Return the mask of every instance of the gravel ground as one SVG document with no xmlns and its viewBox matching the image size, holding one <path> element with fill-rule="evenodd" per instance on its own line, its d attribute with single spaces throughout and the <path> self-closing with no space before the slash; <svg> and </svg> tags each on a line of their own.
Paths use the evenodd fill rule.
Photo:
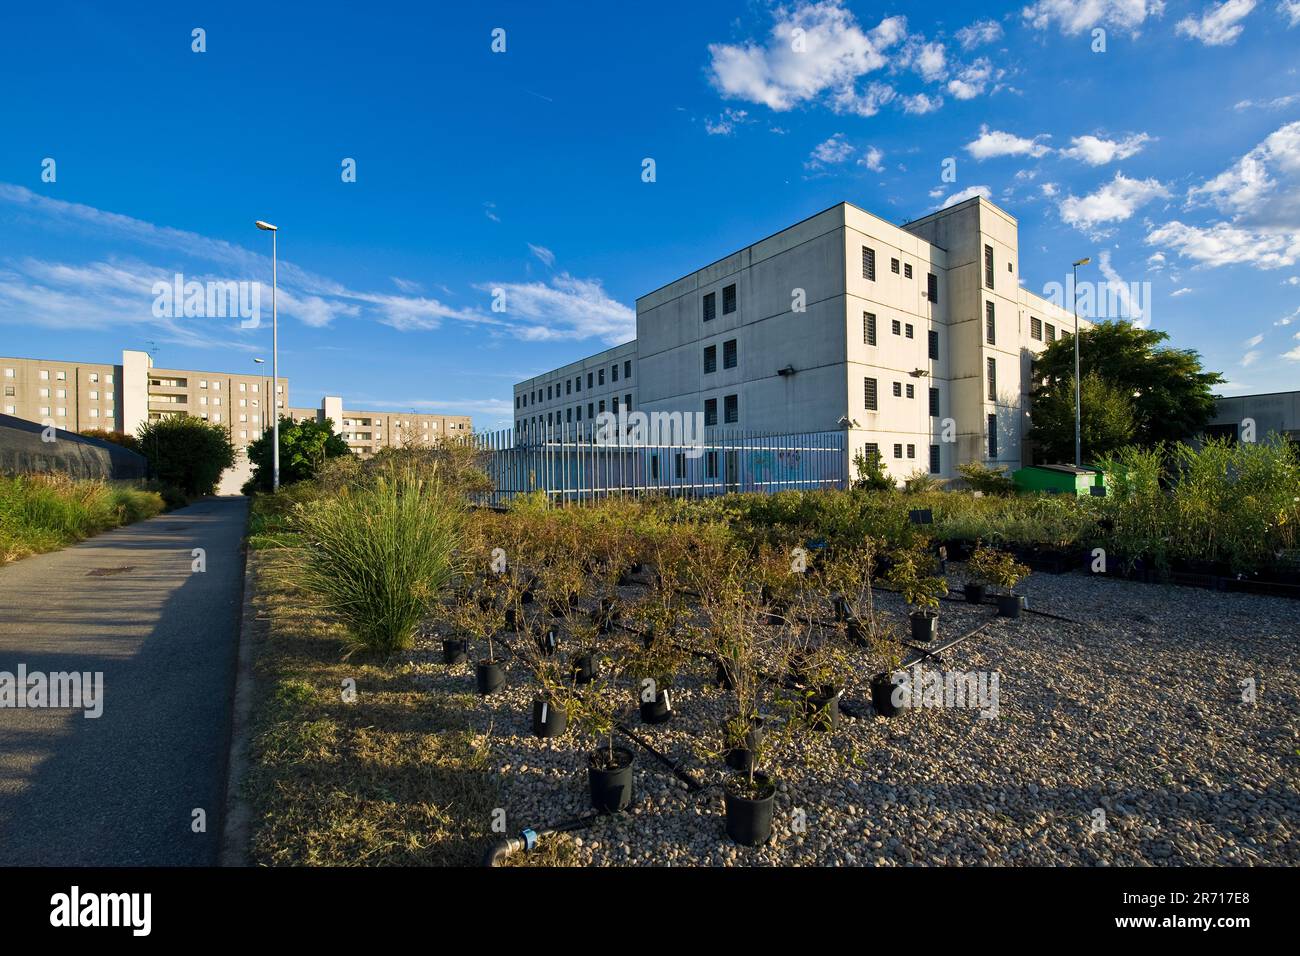
<svg viewBox="0 0 1300 956">
<path fill-rule="evenodd" d="M 657 749 L 679 759 L 707 788 L 695 794 L 645 750 L 636 749 L 635 804 L 630 813 L 603 818 L 593 828 L 549 839 L 569 841 L 581 865 L 1236 865 L 1300 863 L 1300 675 L 1300 604 L 1284 599 L 1067 575 L 1038 574 L 1021 583 L 1030 607 L 1087 624 L 1031 615 L 999 620 L 993 607 L 944 602 L 939 643 L 990 621 L 983 632 L 925 664 L 937 670 L 997 672 L 999 715 L 987 720 L 971 709 L 927 708 L 883 718 L 872 713 L 866 682 L 880 662 L 868 660 L 843 697 L 860 718 L 843 717 L 832 733 L 803 732 L 777 756 L 780 780 L 773 838 L 762 848 L 737 847 L 724 834 L 720 784 L 727 767 L 711 755 L 730 699 L 710 685 L 713 666 L 699 661 L 678 677 L 671 724 L 634 728 Z M 532 688 L 522 665 L 511 663 L 507 689 L 483 699 L 474 694 L 473 666 L 445 667 L 436 634 L 421 640 L 412 662 L 436 693 L 462 695 L 477 730 L 492 735 L 509 831 L 559 822 L 589 811 L 584 754 L 591 746 L 570 733 L 555 741 L 531 737 Z M 906 622 L 899 597 L 877 593 L 878 612 Z M 1255 703 L 1243 703 L 1242 681 L 1254 680 Z"/>
</svg>

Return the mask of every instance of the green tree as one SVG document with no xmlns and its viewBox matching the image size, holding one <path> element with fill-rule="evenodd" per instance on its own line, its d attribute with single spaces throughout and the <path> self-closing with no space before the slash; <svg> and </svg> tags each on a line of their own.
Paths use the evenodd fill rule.
<svg viewBox="0 0 1300 956">
<path fill-rule="evenodd" d="M 1160 345 L 1169 338 L 1167 333 L 1138 327 L 1126 321 L 1102 321 L 1080 333 L 1080 365 L 1085 386 L 1089 373 L 1096 373 L 1107 385 L 1132 400 L 1134 422 L 1133 441 L 1144 446 L 1187 439 L 1199 433 L 1214 415 L 1216 403 L 1213 388 L 1225 381 L 1220 374 L 1203 370 L 1199 353 Z M 1028 436 L 1044 447 L 1059 445 L 1058 434 L 1046 431 L 1052 422 L 1040 420 L 1037 405 L 1072 381 L 1074 373 L 1073 339 L 1067 334 L 1048 346 L 1034 361 L 1034 387 L 1031 397 L 1034 431 Z M 1073 460 L 1073 412 L 1069 432 L 1070 455 L 1067 460 Z M 1087 400 L 1082 405 L 1086 423 Z"/>
<path fill-rule="evenodd" d="M 335 433 L 331 419 L 296 421 L 282 415 L 279 425 L 280 453 L 280 483 L 285 485 L 315 477 L 327 459 L 350 454 L 350 450 L 343 438 Z M 254 473 L 243 489 L 247 493 L 255 490 L 268 492 L 272 489 L 273 469 L 273 432 L 268 429 L 263 435 L 249 444 L 246 450 Z"/>
<path fill-rule="evenodd" d="M 1095 370 L 1084 374 L 1081 390 L 1081 449 L 1084 462 L 1095 461 L 1133 442 L 1136 429 L 1134 399 L 1120 388 L 1107 382 Z M 1040 444 L 1038 458 L 1045 462 L 1074 462 L 1074 381 L 1072 376 L 1037 394 L 1031 412 L 1032 426 L 1030 436 Z"/>
<path fill-rule="evenodd" d="M 235 463 L 235 450 L 224 427 L 190 416 L 168 416 L 141 424 L 136 435 L 140 450 L 148 460 L 152 476 L 163 483 L 177 487 L 189 498 L 213 494 L 222 473 Z"/>
</svg>

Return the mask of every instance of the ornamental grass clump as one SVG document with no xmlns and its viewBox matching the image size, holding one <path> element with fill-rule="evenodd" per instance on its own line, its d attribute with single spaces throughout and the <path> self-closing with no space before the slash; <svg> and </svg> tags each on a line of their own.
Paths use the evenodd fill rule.
<svg viewBox="0 0 1300 956">
<path fill-rule="evenodd" d="M 354 486 L 344 486 L 337 494 L 296 507 L 291 522 L 302 541 L 288 574 L 325 609 L 338 616 L 346 627 L 348 649 L 386 655 L 410 647 L 417 625 L 455 575 L 453 554 L 463 519 L 463 504 L 439 481 L 403 471 Z"/>
</svg>

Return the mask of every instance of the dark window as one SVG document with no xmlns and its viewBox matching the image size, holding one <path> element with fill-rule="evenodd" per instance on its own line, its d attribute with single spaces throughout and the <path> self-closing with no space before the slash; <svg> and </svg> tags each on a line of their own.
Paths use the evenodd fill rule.
<svg viewBox="0 0 1300 956">
<path fill-rule="evenodd" d="M 573 407 L 567 408 L 565 416 L 566 422 L 571 423 L 573 420 Z"/>
<path fill-rule="evenodd" d="M 676 452 L 674 455 L 674 477 L 679 480 L 684 479 L 686 472 L 686 460 L 684 452 Z"/>
<path fill-rule="evenodd" d="M 632 398 L 630 394 L 626 394 L 624 398 L 626 410 L 630 412 L 632 409 Z"/>
<path fill-rule="evenodd" d="M 928 330 L 928 354 L 930 359 L 935 360 L 939 360 L 939 336 L 937 330 Z"/>
<path fill-rule="evenodd" d="M 985 283 L 986 287 L 990 289 L 994 289 L 994 257 L 992 245 L 984 245 L 984 261 Z"/>
<path fill-rule="evenodd" d="M 1056 327 L 1050 323 L 1046 325 L 1046 339 L 1049 343 L 1056 341 Z"/>
<path fill-rule="evenodd" d="M 931 474 L 939 474 L 941 471 L 940 445 L 931 445 L 929 451 L 929 470 Z"/>
<path fill-rule="evenodd" d="M 705 374 L 710 374 L 716 372 L 716 345 L 709 345 L 704 348 L 703 355 L 703 370 Z"/>
<path fill-rule="evenodd" d="M 901 397 L 902 393 L 902 387 L 900 382 L 896 381 L 892 383 L 892 393 L 894 397 Z"/>
<path fill-rule="evenodd" d="M 717 426 L 717 401 L 714 397 L 704 401 L 705 426 Z"/>
<path fill-rule="evenodd" d="M 1041 341 L 1043 337 L 1042 320 L 1036 317 L 1031 317 L 1031 338 L 1035 340 Z"/>
<path fill-rule="evenodd" d="M 547 416 L 547 425 L 550 426 L 554 424 L 553 417 L 553 413 L 548 411 Z"/>
<path fill-rule="evenodd" d="M 598 372 L 597 384 L 603 386 L 605 383 L 605 372 L 604 368 L 600 368 Z"/>
<path fill-rule="evenodd" d="M 617 364 L 616 364 L 611 367 L 611 381 L 615 382 L 619 380 L 619 368 Z"/>
<path fill-rule="evenodd" d="M 904 264 L 904 276 L 907 280 L 912 278 L 912 268 L 911 264 Z"/>
<path fill-rule="evenodd" d="M 864 246 L 862 249 L 862 263 L 863 277 L 874 282 L 876 278 L 875 255 L 875 250 Z"/>
<path fill-rule="evenodd" d="M 598 404 L 598 409 L 600 413 L 605 413 L 606 409 L 606 400 L 600 400 Z"/>
<path fill-rule="evenodd" d="M 932 417 L 939 417 L 940 413 L 939 402 L 939 389 L 932 387 L 929 390 L 929 415 Z"/>
<path fill-rule="evenodd" d="M 723 365 L 724 369 L 733 368 L 737 367 L 737 339 L 728 340 L 723 343 Z"/>
<path fill-rule="evenodd" d="M 896 258 L 891 258 L 891 273 L 898 274 L 900 270 L 900 261 Z"/>
<path fill-rule="evenodd" d="M 548 385 L 547 388 L 547 400 L 549 401 L 553 399 L 552 390 L 552 386 Z"/>
<path fill-rule="evenodd" d="M 906 385 L 906 397 L 909 399 L 915 399 L 915 390 L 913 384 L 910 383 Z"/>
<path fill-rule="evenodd" d="M 565 394 L 567 395 L 571 394 L 572 390 L 572 380 L 566 380 L 565 387 Z"/>
<path fill-rule="evenodd" d="M 593 418 L 595 414 L 595 407 L 593 403 L 588 403 L 588 419 Z"/>
<path fill-rule="evenodd" d="M 897 335 L 901 335 L 901 322 L 898 320 L 892 320 L 891 324 L 891 328 L 892 334 Z"/>
<path fill-rule="evenodd" d="M 582 406 L 578 405 L 576 408 L 576 421 L 581 422 L 583 418 Z"/>
<path fill-rule="evenodd" d="M 987 418 L 988 446 L 988 457 L 997 459 L 998 451 L 997 433 L 998 427 L 996 414 L 989 414 Z"/>
<path fill-rule="evenodd" d="M 737 299 L 736 284 L 731 284 L 723 288 L 723 314 L 730 314 L 735 312 L 737 308 Z"/>
<path fill-rule="evenodd" d="M 873 346 L 877 345 L 877 337 L 876 318 L 875 314 L 864 312 L 863 317 L 863 327 L 864 343 Z"/>
<path fill-rule="evenodd" d="M 905 327 L 905 334 L 906 338 L 910 339 L 914 338 L 914 327 L 911 323 L 907 323 Z"/>
<path fill-rule="evenodd" d="M 996 372 L 996 360 L 990 356 L 987 360 L 988 398 L 989 401 L 996 401 L 997 397 Z"/>
<path fill-rule="evenodd" d="M 868 460 L 875 459 L 879 459 L 880 455 L 878 443 L 870 442 L 864 444 L 863 454 Z"/>
<path fill-rule="evenodd" d="M 710 321 L 714 319 L 716 315 L 716 293 L 711 292 L 703 295 L 703 321 Z"/>
<path fill-rule="evenodd" d="M 659 455 L 653 454 L 650 461 L 651 467 L 651 480 L 658 481 L 660 477 Z"/>
<path fill-rule="evenodd" d="M 738 395 L 732 394 L 724 397 L 724 423 L 738 423 Z"/>
<path fill-rule="evenodd" d="M 624 365 L 624 375 L 625 379 L 630 379 L 632 376 L 632 365 L 630 360 L 625 360 Z"/>
<path fill-rule="evenodd" d="M 516 395 L 515 400 L 517 410 L 521 407 L 521 396 Z M 8 392 L 6 389 L 6 395 Z"/>
<path fill-rule="evenodd" d="M 612 409 L 611 409 L 614 414 L 618 414 L 619 410 L 619 398 L 616 394 L 612 399 Z"/>
<path fill-rule="evenodd" d="M 587 376 L 587 387 L 590 389 L 593 385 L 593 373 L 588 371 Z"/>
<path fill-rule="evenodd" d="M 938 288 L 937 276 L 930 272 L 927 276 L 927 298 L 934 304 L 938 304 L 939 295 Z"/>
<path fill-rule="evenodd" d="M 986 302 L 986 340 L 987 344 L 996 344 L 995 323 L 995 306 L 993 300 Z"/>
<path fill-rule="evenodd" d="M 582 391 L 582 382 L 581 375 L 575 378 L 575 391 Z"/>
<path fill-rule="evenodd" d="M 909 443 L 907 446 L 907 459 L 915 459 L 915 445 Z"/>
<path fill-rule="evenodd" d="M 873 378 L 864 378 L 864 407 L 868 410 L 876 411 L 878 408 L 877 380 Z"/>
<path fill-rule="evenodd" d="M 715 479 L 718 477 L 718 456 L 716 451 L 708 451 L 705 457 L 705 477 Z"/>
<path fill-rule="evenodd" d="M 903 447 L 901 443 L 895 443 L 893 447 L 893 457 L 900 460 L 903 456 Z"/>
</svg>

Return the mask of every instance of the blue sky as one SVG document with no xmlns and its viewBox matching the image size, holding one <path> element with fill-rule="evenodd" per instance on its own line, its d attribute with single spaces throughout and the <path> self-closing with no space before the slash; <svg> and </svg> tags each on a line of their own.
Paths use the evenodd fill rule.
<svg viewBox="0 0 1300 956">
<path fill-rule="evenodd" d="M 843 199 L 900 223 L 980 190 L 1021 221 L 1021 272 L 1031 290 L 1063 279 L 1070 260 L 1092 255 L 1091 279 L 1139 283 L 1127 317 L 1165 330 L 1229 379 L 1228 393 L 1296 389 L 1300 374 L 1300 1 L 1054 0 L 1013 4 L 821 3 L 489 4 L 138 4 L 108 12 L 99 3 L 10 5 L 0 37 L 0 138 L 0 354 L 103 361 L 153 342 L 158 365 L 236 371 L 269 352 L 269 329 L 218 317 L 156 317 L 152 283 L 172 278 L 270 282 L 269 238 L 252 227 L 258 217 L 280 225 L 281 361 L 297 406 L 339 393 L 353 406 L 471 413 L 480 429 L 510 419 L 512 382 L 633 336 L 635 297 Z M 655 182 L 642 182 L 643 159 L 655 160 Z M 492 311 L 494 289 L 504 290 L 505 312 Z M 496 29 L 505 30 L 505 52 L 491 50 Z M 955 159 L 955 180 L 943 180 L 944 159 Z M 343 179 L 344 160 L 355 160 L 355 182 Z"/>
</svg>

